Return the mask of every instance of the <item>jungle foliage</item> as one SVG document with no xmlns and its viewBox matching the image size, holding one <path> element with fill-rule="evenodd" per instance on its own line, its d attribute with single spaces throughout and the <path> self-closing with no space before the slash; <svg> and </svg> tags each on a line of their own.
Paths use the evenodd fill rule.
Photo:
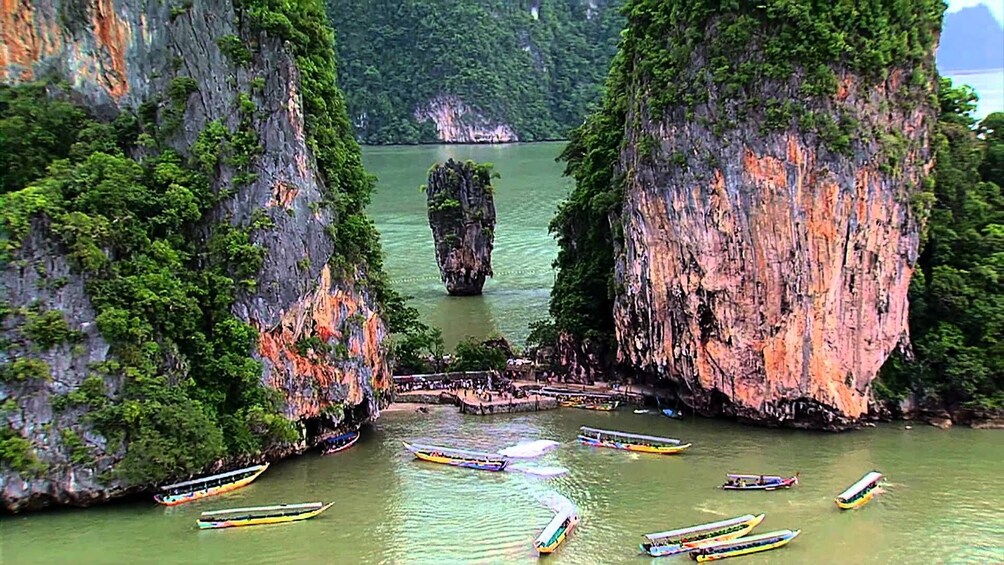
<svg viewBox="0 0 1004 565">
<path fill-rule="evenodd" d="M 949 79 L 942 79 L 939 96 L 941 112 L 934 141 L 936 164 L 933 173 L 934 201 L 927 227 L 927 239 L 910 287 L 910 326 L 914 360 L 893 357 L 884 368 L 878 391 L 885 396 L 900 397 L 912 391 L 925 401 L 931 401 L 955 408 L 1004 408 L 1004 193 L 1004 112 L 993 113 L 978 124 L 972 116 L 977 96 L 969 86 L 953 87 Z"/>
<path fill-rule="evenodd" d="M 373 144 L 433 142 L 437 139 L 433 121 L 418 122 L 414 116 L 416 109 L 440 95 L 456 95 L 489 119 L 512 126 L 522 141 L 564 138 L 568 129 L 581 124 L 589 106 L 599 100 L 600 86 L 623 24 L 616 1 L 604 0 L 588 3 L 577 0 L 442 2 L 434 0 L 405 0 L 375 10 L 372 2 L 364 0 L 328 1 L 328 11 L 336 31 L 338 54 L 341 62 L 340 85 L 346 96 L 348 111 L 362 142 Z M 537 6 L 535 18 L 531 8 Z"/>
</svg>

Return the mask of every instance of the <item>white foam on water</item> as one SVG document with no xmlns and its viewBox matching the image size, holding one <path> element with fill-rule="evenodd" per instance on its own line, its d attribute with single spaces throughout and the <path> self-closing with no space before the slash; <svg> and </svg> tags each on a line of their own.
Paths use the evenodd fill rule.
<svg viewBox="0 0 1004 565">
<path fill-rule="evenodd" d="M 513 458 L 534 458 L 539 457 L 556 449 L 560 444 L 557 442 L 549 440 L 533 440 L 535 441 L 521 442 L 514 446 L 503 449 L 498 452 L 501 455 Z"/>
<path fill-rule="evenodd" d="M 567 468 L 554 466 L 541 466 L 519 465 L 511 465 L 506 468 L 507 471 L 513 471 L 540 477 L 550 478 L 560 476 L 568 473 L 570 471 Z"/>
</svg>

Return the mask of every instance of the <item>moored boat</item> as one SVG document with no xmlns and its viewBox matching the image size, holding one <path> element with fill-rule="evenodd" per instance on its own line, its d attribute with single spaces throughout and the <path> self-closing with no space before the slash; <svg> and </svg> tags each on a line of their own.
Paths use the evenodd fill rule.
<svg viewBox="0 0 1004 565">
<path fill-rule="evenodd" d="M 534 546 L 539 554 L 549 554 L 554 552 L 564 541 L 577 524 L 579 519 L 577 513 L 574 509 L 567 509 L 556 514 L 544 529 L 534 542 Z"/>
<path fill-rule="evenodd" d="M 651 436 L 623 432 L 597 429 L 583 426 L 579 431 L 578 438 L 581 443 L 592 446 L 618 449 L 637 452 L 668 455 L 678 453 L 690 447 L 689 443 L 685 444 L 676 439 Z"/>
<path fill-rule="evenodd" d="M 711 523 L 697 525 L 686 528 L 644 535 L 648 542 L 641 544 L 642 551 L 654 557 L 659 557 L 687 553 L 704 543 L 733 539 L 745 535 L 762 522 L 765 514 L 754 515 L 748 514 L 742 516 Z"/>
<path fill-rule="evenodd" d="M 561 407 L 567 407 L 598 411 L 612 411 L 617 409 L 619 405 L 619 401 L 600 402 L 590 401 L 585 401 L 569 400 L 560 402 Z"/>
<path fill-rule="evenodd" d="M 666 408 L 661 410 L 662 414 L 667 417 L 673 419 L 681 419 L 684 417 L 680 411 L 668 408 Z"/>
<path fill-rule="evenodd" d="M 341 435 L 326 439 L 323 455 L 330 455 L 347 449 L 353 446 L 358 440 L 361 434 L 357 431 L 353 431 Z"/>
<path fill-rule="evenodd" d="M 488 471 L 503 471 L 510 460 L 505 456 L 490 453 L 427 445 L 411 444 L 404 442 L 405 448 L 412 452 L 417 458 L 426 461 L 436 463 Z"/>
<path fill-rule="evenodd" d="M 849 487 L 843 492 L 835 498 L 835 502 L 840 509 L 844 510 L 857 508 L 866 504 L 873 498 L 879 481 L 883 478 L 882 474 L 873 470 L 867 474 L 861 479 Z"/>
<path fill-rule="evenodd" d="M 309 503 L 242 508 L 203 512 L 197 522 L 200 529 L 213 529 L 294 522 L 308 519 L 316 516 L 331 507 L 334 503 L 326 503 L 317 502 Z"/>
<path fill-rule="evenodd" d="M 729 473 L 727 481 L 720 487 L 725 490 L 764 490 L 768 491 L 772 490 L 788 488 L 798 484 L 798 473 L 790 477 L 786 477 L 775 475 L 735 474 Z"/>
<path fill-rule="evenodd" d="M 690 557 L 699 562 L 713 561 L 776 549 L 787 544 L 799 534 L 801 530 L 779 530 L 772 532 L 729 540 L 701 544 L 690 552 Z"/>
<path fill-rule="evenodd" d="M 267 469 L 270 464 L 266 463 L 237 470 L 168 485 L 161 487 L 163 493 L 155 495 L 154 500 L 163 505 L 172 506 L 232 491 L 247 485 L 253 481 Z"/>
</svg>

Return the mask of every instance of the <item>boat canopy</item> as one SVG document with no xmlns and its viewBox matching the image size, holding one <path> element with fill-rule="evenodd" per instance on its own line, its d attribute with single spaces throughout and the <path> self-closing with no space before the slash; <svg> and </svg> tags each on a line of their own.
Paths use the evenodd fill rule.
<svg viewBox="0 0 1004 565">
<path fill-rule="evenodd" d="M 600 393 L 591 393 L 571 391 L 548 389 L 545 388 L 540 390 L 537 394 L 548 396 L 564 396 L 580 398 L 586 398 L 608 400 L 615 400 L 615 395 Z"/>
<path fill-rule="evenodd" d="M 547 545 L 552 539 L 566 520 L 574 516 L 574 509 L 570 509 L 557 513 L 537 538 L 537 543 L 543 545 Z"/>
<path fill-rule="evenodd" d="M 779 530 L 751 536 L 747 536 L 729 540 L 725 540 L 703 544 L 697 549 L 702 550 L 714 550 L 725 549 L 734 546 L 746 546 L 750 544 L 768 544 L 774 541 L 790 537 L 794 537 L 795 532 L 790 530 Z"/>
<path fill-rule="evenodd" d="M 358 435 L 359 431 L 350 431 L 334 437 L 325 438 L 325 442 L 329 442 L 328 443 L 352 438 L 353 436 Z"/>
<path fill-rule="evenodd" d="M 204 483 L 258 471 L 264 469 L 269 464 L 262 464 L 215 475 L 210 476 L 177 483 L 160 487 L 163 490 L 172 490 L 182 487 Z"/>
<path fill-rule="evenodd" d="M 774 475 L 766 474 L 762 475 L 756 474 L 741 474 L 727 473 L 727 476 L 734 479 L 752 479 L 757 480 L 761 478 L 761 477 L 766 480 L 769 479 L 781 481 L 785 480 L 787 478 L 779 475 Z"/>
<path fill-rule="evenodd" d="M 456 455 L 464 457 L 471 457 L 481 459 L 499 460 L 506 459 L 505 456 L 491 453 L 436 446 L 417 444 L 411 444 L 405 443 L 406 447 L 411 451 L 434 452 L 440 452 L 447 455 Z"/>
<path fill-rule="evenodd" d="M 676 445 L 681 444 L 681 441 L 677 439 L 628 433 L 624 432 L 604 430 L 584 426 L 580 428 L 580 432 L 588 432 L 628 439 L 633 439 Z"/>
<path fill-rule="evenodd" d="M 754 515 L 747 514 L 747 515 L 712 523 L 703 524 L 681 529 L 649 534 L 644 535 L 653 544 L 666 538 L 673 538 L 688 534 L 710 530 L 715 530 L 725 528 L 747 522 L 756 518 Z"/>
<path fill-rule="evenodd" d="M 880 472 L 872 471 L 867 474 L 861 479 L 848 488 L 837 497 L 839 499 L 846 499 L 852 497 L 865 488 L 879 481 L 883 476 Z"/>
<path fill-rule="evenodd" d="M 292 510 L 315 509 L 323 506 L 323 502 L 317 502 L 313 503 L 309 503 L 253 507 L 232 509 L 202 512 L 200 516 L 215 516 L 225 514 L 240 513 L 263 512 L 267 512 L 279 510 Z"/>
</svg>

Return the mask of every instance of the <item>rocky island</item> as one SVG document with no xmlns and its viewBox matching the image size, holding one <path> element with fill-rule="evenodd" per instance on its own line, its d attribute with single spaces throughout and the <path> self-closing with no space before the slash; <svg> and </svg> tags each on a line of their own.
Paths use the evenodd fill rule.
<svg viewBox="0 0 1004 565">
<path fill-rule="evenodd" d="M 436 256 L 441 278 L 449 294 L 455 296 L 481 295 L 486 278 L 492 276 L 491 255 L 494 243 L 495 211 L 491 181 L 494 175 L 490 164 L 479 164 L 472 161 L 461 163 L 451 159 L 444 163 L 435 165 L 430 169 L 428 183 L 424 188 L 427 196 L 428 216 L 435 246 Z"/>
<path fill-rule="evenodd" d="M 270 460 L 307 449 L 326 430 L 362 423 L 378 415 L 391 381 L 385 351 L 384 303 L 389 293 L 379 268 L 379 239 L 363 210 L 371 190 L 334 76 L 333 36 L 319 0 L 279 6 L 268 2 L 185 3 L 95 0 L 72 5 L 44 0 L 4 5 L 0 98 L 3 144 L 0 300 L 0 503 L 11 512 L 55 504 L 84 505 L 147 489 L 157 483 L 244 462 Z"/>
</svg>

